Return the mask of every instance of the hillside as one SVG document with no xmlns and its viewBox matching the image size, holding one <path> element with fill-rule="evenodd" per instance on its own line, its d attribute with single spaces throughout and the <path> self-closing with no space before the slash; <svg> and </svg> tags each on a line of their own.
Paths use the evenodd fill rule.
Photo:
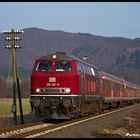
<svg viewBox="0 0 140 140">
<path fill-rule="evenodd" d="M 140 84 L 140 38 L 132 39 L 120 37 L 108 37 L 98 36 L 86 33 L 73 33 L 61 31 L 51 30 L 46 30 L 37 28 L 29 28 L 23 29 L 25 33 L 19 36 L 22 38 L 21 44 L 22 48 L 17 50 L 18 63 L 20 68 L 20 76 L 23 78 L 30 76 L 33 65 L 35 59 L 44 55 L 58 51 L 67 52 L 67 53 L 75 55 L 79 57 L 88 56 L 88 61 L 107 72 L 114 74 L 131 82 L 138 84 Z M 11 67 L 8 66 L 10 65 L 11 51 L 9 49 L 5 49 L 5 35 L 0 33 L 0 75 L 4 75 L 6 77 L 12 74 Z"/>
</svg>

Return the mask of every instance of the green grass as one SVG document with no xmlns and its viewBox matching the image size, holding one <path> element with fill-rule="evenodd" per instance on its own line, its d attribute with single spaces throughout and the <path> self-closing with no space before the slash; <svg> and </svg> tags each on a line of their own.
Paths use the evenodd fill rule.
<svg viewBox="0 0 140 140">
<path fill-rule="evenodd" d="M 0 98 L 0 116 L 10 115 L 14 113 L 12 113 L 12 109 L 13 99 L 11 98 Z M 30 104 L 29 99 L 30 101 L 29 97 L 28 99 L 22 99 L 22 106 L 23 114 L 31 111 Z M 19 108 L 19 101 L 17 97 L 16 104 L 17 109 L 17 113 L 18 115 L 20 111 Z"/>
</svg>

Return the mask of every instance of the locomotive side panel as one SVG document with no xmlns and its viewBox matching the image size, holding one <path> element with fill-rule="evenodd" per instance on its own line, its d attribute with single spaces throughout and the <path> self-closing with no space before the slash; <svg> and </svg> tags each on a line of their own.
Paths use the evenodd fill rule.
<svg viewBox="0 0 140 140">
<path fill-rule="evenodd" d="M 99 79 L 97 75 L 96 70 L 92 67 L 86 65 L 80 62 L 76 62 L 79 64 L 77 66 L 78 68 L 79 85 L 79 90 L 81 95 L 98 95 L 100 94 L 99 89 L 100 91 L 99 86 Z"/>
</svg>

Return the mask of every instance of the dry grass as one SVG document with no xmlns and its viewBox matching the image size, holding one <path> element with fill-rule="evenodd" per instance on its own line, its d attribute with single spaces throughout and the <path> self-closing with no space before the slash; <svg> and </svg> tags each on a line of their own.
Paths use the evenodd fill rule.
<svg viewBox="0 0 140 140">
<path fill-rule="evenodd" d="M 0 129 L 6 128 L 14 126 L 14 121 L 12 117 L 1 117 L 0 120 Z"/>
<path fill-rule="evenodd" d="M 11 98 L 0 98 L 0 116 L 3 116 L 1 117 L 6 116 L 12 115 L 12 109 L 13 99 Z M 31 108 L 30 109 L 30 104 L 29 99 L 22 99 L 22 107 L 23 113 L 30 112 Z M 17 114 L 19 114 L 19 100 L 18 99 L 16 100 Z"/>
<path fill-rule="evenodd" d="M 0 98 L 0 129 L 1 129 L 13 126 L 15 125 L 13 117 L 12 108 L 11 108 L 13 103 L 13 99 L 11 98 Z M 24 116 L 27 114 L 29 114 L 30 110 L 31 111 L 29 99 L 22 99 L 22 108 Z M 20 114 L 19 107 L 19 103 L 18 98 L 16 102 L 17 104 L 17 123 L 20 123 Z"/>
<path fill-rule="evenodd" d="M 132 112 L 131 116 L 124 118 L 125 119 L 121 122 L 120 123 L 115 129 L 104 129 L 104 131 L 106 134 L 110 134 L 117 135 L 121 137 L 126 137 L 128 138 L 130 134 L 130 137 L 136 137 L 136 138 L 140 137 L 140 112 Z M 134 135 L 136 134 L 136 136 L 132 136 Z M 128 136 L 125 135 L 129 134 L 128 135 Z"/>
</svg>

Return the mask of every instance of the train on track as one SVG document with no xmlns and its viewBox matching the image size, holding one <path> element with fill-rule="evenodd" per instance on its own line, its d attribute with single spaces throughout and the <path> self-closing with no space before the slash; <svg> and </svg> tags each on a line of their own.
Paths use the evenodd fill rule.
<svg viewBox="0 0 140 140">
<path fill-rule="evenodd" d="M 96 112 L 101 112 L 109 108 L 117 108 L 123 105 L 127 104 L 140 103 L 140 86 L 130 83 L 125 80 L 112 75 L 105 72 L 99 69 L 88 62 L 71 55 L 64 53 L 57 52 L 54 54 L 50 54 L 37 59 L 35 61 L 31 77 L 31 92 L 30 99 L 32 107 L 34 108 L 35 114 L 38 117 L 43 117 L 47 119 L 68 119 L 75 118 Z"/>
</svg>

